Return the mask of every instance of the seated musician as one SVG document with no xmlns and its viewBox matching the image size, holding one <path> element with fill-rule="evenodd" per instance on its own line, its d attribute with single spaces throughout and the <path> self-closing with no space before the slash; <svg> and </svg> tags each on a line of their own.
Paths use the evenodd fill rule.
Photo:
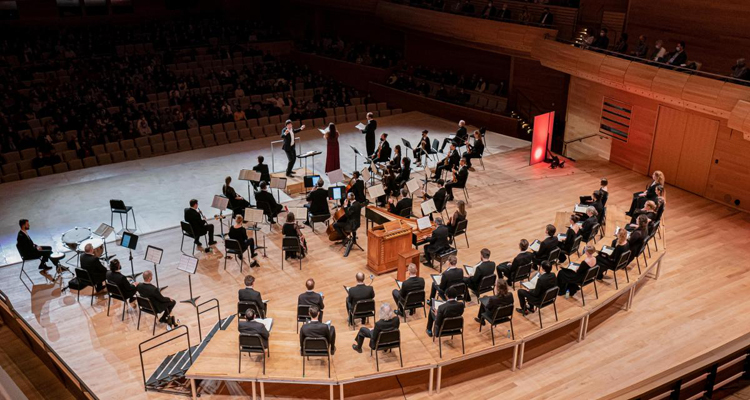
<svg viewBox="0 0 750 400">
<path fill-rule="evenodd" d="M 460 120 L 458 126 L 459 126 L 453 139 L 449 137 L 444 140 L 440 149 L 441 154 L 446 146 L 449 142 L 450 143 L 458 147 L 463 146 L 468 138 L 468 133 L 467 129 L 464 124 L 466 124 L 464 120 Z"/>
<path fill-rule="evenodd" d="M 657 206 L 655 201 L 647 200 L 643 208 L 635 211 L 631 219 L 630 224 L 625 228 L 632 231 L 637 225 L 635 224 L 637 217 L 641 215 L 645 215 L 649 220 L 651 225 L 657 218 Z"/>
<path fill-rule="evenodd" d="M 467 143 L 467 152 L 464 152 L 463 157 L 465 157 L 467 161 L 467 165 L 470 170 L 474 171 L 471 163 L 471 159 L 476 158 L 481 158 L 483 154 L 485 146 L 483 142 L 481 133 L 477 130 L 473 131 L 474 141 L 473 145 Z"/>
<path fill-rule="evenodd" d="M 451 237 L 454 236 L 459 222 L 466 220 L 467 214 L 464 200 L 459 200 L 456 204 L 456 209 L 453 214 L 450 218 L 448 225 L 449 233 Z"/>
<path fill-rule="evenodd" d="M 230 227 L 228 233 L 229 239 L 237 240 L 239 243 L 243 252 L 245 252 L 249 247 L 252 260 L 250 264 L 251 267 L 259 266 L 258 262 L 254 258 L 257 256 L 254 238 L 248 237 L 247 230 L 243 224 L 243 216 L 238 214 L 235 218 L 234 223 Z"/>
<path fill-rule="evenodd" d="M 596 257 L 596 264 L 600 266 L 600 267 L 597 277 L 598 280 L 602 280 L 604 273 L 608 270 L 613 270 L 616 268 L 622 254 L 630 249 L 627 232 L 625 229 L 620 229 L 610 245 L 614 248 L 611 255 L 600 252 Z"/>
<path fill-rule="evenodd" d="M 328 191 L 322 187 L 325 185 L 323 179 L 319 179 L 316 184 L 316 188 L 305 197 L 308 203 L 304 205 L 308 210 L 307 216 L 305 224 L 310 225 L 310 216 L 320 216 L 325 215 L 330 216 L 330 212 L 328 202 Z"/>
<path fill-rule="evenodd" d="M 636 258 L 644 247 L 644 246 L 649 235 L 648 227 L 649 223 L 648 218 L 644 215 L 640 215 L 636 221 L 637 228 L 633 231 L 632 231 L 628 240 L 629 242 L 629 249 L 631 250 L 630 261 Z"/>
<path fill-rule="evenodd" d="M 447 301 L 436 309 L 433 306 L 428 313 L 428 320 L 426 334 L 432 338 L 433 331 L 439 331 L 445 318 L 448 318 L 462 316 L 464 311 L 465 306 L 463 302 L 456 301 L 459 294 L 454 288 L 449 288 L 446 292 Z"/>
<path fill-rule="evenodd" d="M 443 224 L 443 221 L 441 217 L 435 218 L 436 227 L 429 238 L 429 242 L 424 249 L 424 259 L 425 257 L 424 265 L 431 266 L 431 261 L 433 256 L 449 248 L 449 230 L 447 226 Z"/>
<path fill-rule="evenodd" d="M 118 259 L 112 259 L 109 264 L 109 270 L 106 274 L 106 281 L 118 287 L 124 299 L 125 299 L 133 305 L 135 301 L 135 295 L 137 292 L 137 283 L 133 284 L 128 278 L 121 273 L 121 265 Z"/>
<path fill-rule="evenodd" d="M 457 150 L 455 145 L 451 144 L 449 154 L 443 159 L 439 162 L 434 171 L 433 180 L 437 180 L 441 178 L 443 170 L 450 172 L 457 166 L 460 164 L 460 160 L 461 158 L 459 153 Z"/>
<path fill-rule="evenodd" d="M 356 200 L 354 193 L 350 192 L 347 196 L 347 199 L 344 205 L 345 209 L 345 215 L 337 220 L 333 225 L 337 232 L 340 234 L 342 238 L 347 238 L 349 233 L 355 233 L 360 225 L 361 207 L 362 207 L 361 203 Z M 343 243 L 346 240 L 342 240 Z"/>
<path fill-rule="evenodd" d="M 17 236 L 17 244 L 16 246 L 22 258 L 26 260 L 40 259 L 39 270 L 47 270 L 51 268 L 47 265 L 47 261 L 49 260 L 52 253 L 52 248 L 49 246 L 40 246 L 35 244 L 28 233 L 30 226 L 28 219 L 20 219 L 19 224 L 20 230 Z M 58 261 L 53 260 L 53 264 L 58 267 Z"/>
<path fill-rule="evenodd" d="M 442 278 L 439 285 L 436 285 L 434 280 L 431 286 L 430 298 L 428 302 L 429 304 L 438 295 L 444 297 L 447 289 L 456 284 L 463 283 L 463 269 L 457 268 L 457 257 L 454 255 L 450 255 L 448 262 L 448 268 L 441 273 Z"/>
<path fill-rule="evenodd" d="M 428 130 L 423 130 L 421 138 L 419 143 L 413 151 L 413 157 L 416 161 L 416 167 L 422 167 L 421 161 L 422 155 L 433 154 L 436 152 L 431 148 L 430 140 L 428 136 Z"/>
<path fill-rule="evenodd" d="M 264 164 L 264 156 L 258 156 L 258 164 L 252 169 L 260 174 L 260 181 L 270 182 L 271 177 L 270 176 L 269 169 L 268 165 Z M 252 182 L 253 186 L 257 189 L 259 182 Z"/>
<path fill-rule="evenodd" d="M 238 291 L 238 301 L 254 303 L 258 309 L 261 313 L 260 317 L 264 319 L 267 309 L 267 304 L 263 301 L 261 293 L 255 290 L 253 287 L 255 279 L 252 275 L 247 275 L 244 279 L 245 288 Z"/>
<path fill-rule="evenodd" d="M 608 179 L 603 177 L 600 181 L 600 189 L 597 191 L 600 192 L 600 199 L 602 206 L 605 206 L 608 198 Z M 593 195 L 590 200 L 581 202 L 582 205 L 592 205 L 595 201 Z"/>
<path fill-rule="evenodd" d="M 403 187 L 400 192 L 402 198 L 396 202 L 393 199 L 393 197 L 389 198 L 388 211 L 392 213 L 397 215 L 402 216 L 402 212 L 409 209 L 411 213 L 412 205 L 412 200 L 409 196 L 408 188 Z"/>
<path fill-rule="evenodd" d="M 526 289 L 519 289 L 518 292 L 519 302 L 521 307 L 516 309 L 516 311 L 524 315 L 535 312 L 535 308 L 534 304 L 539 304 L 542 300 L 547 290 L 548 290 L 556 286 L 556 279 L 555 275 L 552 271 L 552 265 L 546 261 L 542 261 L 541 266 L 543 272 L 538 279 L 535 288 L 530 291 Z"/>
<path fill-rule="evenodd" d="M 581 227 L 578 223 L 580 219 L 577 214 L 571 214 L 570 220 L 570 224 L 567 229 L 564 241 L 557 243 L 561 251 L 559 258 L 560 262 L 565 262 L 567 259 L 566 253 L 571 253 L 574 242 L 577 236 L 581 236 L 579 234 Z"/>
<path fill-rule="evenodd" d="M 268 192 L 268 185 L 266 181 L 261 181 L 259 186 L 260 188 L 259 192 L 255 192 L 255 197 L 258 204 L 258 208 L 263 209 L 268 218 L 270 223 L 275 223 L 275 219 L 278 215 L 285 207 L 277 203 L 272 193 Z M 267 207 L 261 205 L 261 203 L 265 203 Z"/>
<path fill-rule="evenodd" d="M 532 263 L 533 257 L 533 253 L 528 252 L 529 242 L 525 239 L 520 239 L 519 246 L 520 251 L 512 261 L 513 262 L 504 262 L 498 265 L 496 269 L 498 277 L 501 279 L 506 279 L 509 285 L 514 277 L 519 267 Z"/>
<path fill-rule="evenodd" d="M 158 322 L 166 323 L 172 329 L 176 328 L 179 324 L 179 320 L 176 320 L 174 316 L 171 316 L 171 312 L 176 304 L 175 300 L 162 295 L 160 290 L 150 282 L 154 276 L 150 270 L 146 270 L 143 274 L 143 282 L 137 285 L 137 289 L 139 296 L 150 300 L 156 314 L 163 313 Z"/>
<path fill-rule="evenodd" d="M 417 268 L 415 264 L 411 263 L 407 266 L 408 277 L 402 284 L 400 289 L 394 289 L 392 292 L 393 299 L 397 305 L 401 302 L 405 301 L 410 293 L 417 291 L 424 291 L 425 287 L 425 283 L 424 278 L 417 276 Z M 401 315 L 401 311 L 397 310 L 394 312 L 398 315 Z M 414 315 L 414 310 L 410 310 L 410 315 Z"/>
<path fill-rule="evenodd" d="M 603 193 L 599 190 L 597 190 L 592 193 L 592 202 L 589 206 L 593 207 L 597 212 L 599 222 L 604 214 L 604 206 L 602 201 Z"/>
<path fill-rule="evenodd" d="M 389 161 L 391 156 L 391 149 L 387 139 L 388 133 L 382 133 L 381 135 L 379 144 L 375 152 L 371 156 L 372 161 L 376 163 L 385 163 Z"/>
<path fill-rule="evenodd" d="M 245 312 L 245 321 L 240 320 L 238 324 L 238 330 L 240 334 L 256 334 L 260 336 L 262 342 L 262 346 L 267 349 L 268 347 L 268 342 L 270 334 L 264 324 L 259 322 L 255 321 L 256 315 L 255 310 L 249 307 Z"/>
<path fill-rule="evenodd" d="M 320 320 L 322 320 L 324 305 L 324 300 L 322 294 L 314 291 L 315 285 L 315 281 L 311 278 L 306 281 L 306 291 L 298 296 L 298 305 L 315 306 L 319 311 L 319 316 Z"/>
<path fill-rule="evenodd" d="M 592 232 L 594 225 L 598 224 L 599 222 L 597 210 L 592 206 L 588 206 L 586 210 L 586 216 L 581 227 L 580 234 L 585 242 L 590 236 L 596 232 Z"/>
<path fill-rule="evenodd" d="M 476 270 L 472 276 L 464 277 L 463 279 L 469 289 L 477 290 L 482 280 L 486 276 L 493 275 L 495 272 L 495 263 L 490 260 L 491 251 L 484 247 L 480 252 L 480 262 L 476 266 Z M 471 301 L 468 298 L 467 301 Z"/>
<path fill-rule="evenodd" d="M 393 149 L 393 155 L 387 166 L 392 172 L 396 173 L 401 170 L 401 166 L 402 154 L 400 145 L 395 145 Z"/>
<path fill-rule="evenodd" d="M 375 297 L 375 293 L 373 287 L 365 284 L 365 274 L 359 271 L 355 276 L 356 280 L 356 285 L 349 288 L 346 300 L 346 305 L 347 313 L 351 312 L 353 308 L 358 301 L 374 299 Z M 361 323 L 365 324 L 365 319 L 363 318 Z"/>
<path fill-rule="evenodd" d="M 513 294 L 509 292 L 507 283 L 502 280 L 496 280 L 495 289 L 493 295 L 480 298 L 478 302 L 479 302 L 480 307 L 475 321 L 479 322 L 481 325 L 485 325 L 485 321 L 481 318 L 483 314 L 486 316 L 489 321 L 492 321 L 495 311 L 501 307 L 514 304 L 514 299 Z"/>
<path fill-rule="evenodd" d="M 380 319 L 376 322 L 372 330 L 366 327 L 361 327 L 355 339 L 355 343 L 351 347 L 356 351 L 360 353 L 362 352 L 362 346 L 365 338 L 370 338 L 370 348 L 375 349 L 379 334 L 385 331 L 399 330 L 400 321 L 388 303 L 384 303 L 380 307 L 379 314 Z"/>
<path fill-rule="evenodd" d="M 440 213 L 445 209 L 446 204 L 447 192 L 444 187 L 445 181 L 442 179 L 438 179 L 436 182 L 438 189 L 435 194 L 431 196 L 425 193 L 425 199 L 432 198 L 437 212 Z"/>
<path fill-rule="evenodd" d="M 198 207 L 198 200 L 192 198 L 189 203 L 190 207 L 184 210 L 184 220 L 189 223 L 193 231 L 195 244 L 201 247 L 200 237 L 207 233 L 209 237 L 209 241 L 208 245 L 212 246 L 216 244 L 213 237 L 214 233 L 214 225 L 207 222 L 205 217 Z"/>
<path fill-rule="evenodd" d="M 320 310 L 315 306 L 311 306 L 309 310 L 309 314 L 311 318 L 311 321 L 303 325 L 300 329 L 300 346 L 302 347 L 306 338 L 324 338 L 327 340 L 330 347 L 330 351 L 331 355 L 334 355 L 336 350 L 335 343 L 336 335 L 334 326 L 320 322 Z"/>
<path fill-rule="evenodd" d="M 446 184 L 445 186 L 448 193 L 447 201 L 453 201 L 453 188 L 461 189 L 465 188 L 468 179 L 469 173 L 468 169 L 466 165 L 466 158 L 461 158 L 460 165 L 457 169 L 454 169 L 453 174 L 453 181 Z"/>
<path fill-rule="evenodd" d="M 351 186 L 345 194 L 347 197 L 349 193 L 353 193 L 357 202 L 364 204 L 367 200 L 365 192 L 365 183 L 360 178 L 360 171 L 353 171 L 352 176 L 352 181 Z M 341 198 L 341 204 L 344 204 L 346 198 Z"/>
<path fill-rule="evenodd" d="M 575 295 L 589 270 L 597 265 L 597 260 L 594 255 L 596 250 L 591 244 L 584 247 L 584 260 L 581 261 L 578 269 L 574 271 L 568 268 L 560 268 L 557 274 L 557 286 L 561 289 L 558 293 L 559 296 L 564 296 L 568 291 L 570 296 Z"/>
<path fill-rule="evenodd" d="M 404 157 L 401 161 L 401 166 L 397 175 L 394 180 L 394 187 L 391 189 L 395 191 L 398 188 L 402 188 L 410 178 L 411 166 L 410 168 L 411 161 L 408 157 Z"/>
<path fill-rule="evenodd" d="M 546 231 L 547 237 L 540 243 L 539 250 L 535 252 L 533 257 L 535 265 L 540 265 L 543 261 L 547 261 L 549 257 L 551 251 L 559 246 L 559 242 L 556 236 L 556 227 L 549 223 L 546 227 Z"/>
<path fill-rule="evenodd" d="M 282 228 L 282 234 L 286 237 L 295 237 L 299 238 L 301 250 L 300 258 L 304 258 L 306 256 L 307 248 L 305 238 L 302 234 L 300 228 L 296 222 L 294 213 L 288 212 L 286 217 L 286 221 Z M 298 257 L 297 253 L 292 251 L 287 251 L 285 257 L 286 259 Z"/>
<path fill-rule="evenodd" d="M 653 181 L 649 185 L 645 191 L 634 193 L 630 208 L 626 215 L 631 216 L 638 209 L 642 208 L 647 200 L 655 200 L 657 197 L 656 190 L 656 186 L 660 185 L 663 187 L 665 183 L 665 177 L 662 171 L 656 170 L 652 175 Z"/>
<path fill-rule="evenodd" d="M 104 281 L 106 280 L 107 270 L 98 257 L 94 253 L 94 249 L 92 243 L 87 243 L 84 248 L 84 252 L 80 257 L 80 265 L 82 269 L 87 271 L 90 278 L 94 284 L 97 292 L 102 290 L 105 288 Z"/>
<path fill-rule="evenodd" d="M 231 184 L 232 178 L 228 176 L 225 179 L 225 184 L 222 188 L 222 192 L 225 197 L 229 200 L 229 207 L 232 211 L 234 215 L 240 214 L 244 214 L 245 208 L 249 207 L 250 203 L 241 196 L 232 188 Z"/>
</svg>

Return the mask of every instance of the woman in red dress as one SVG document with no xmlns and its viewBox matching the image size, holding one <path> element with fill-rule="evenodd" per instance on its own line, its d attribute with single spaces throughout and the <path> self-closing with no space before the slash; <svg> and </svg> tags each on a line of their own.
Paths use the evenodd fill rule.
<svg viewBox="0 0 750 400">
<path fill-rule="evenodd" d="M 339 134 L 337 130 L 335 125 L 331 123 L 328 128 L 329 132 L 324 135 L 327 141 L 327 148 L 326 163 L 325 172 L 328 173 L 328 172 L 340 169 L 339 144 L 338 140 Z"/>
</svg>

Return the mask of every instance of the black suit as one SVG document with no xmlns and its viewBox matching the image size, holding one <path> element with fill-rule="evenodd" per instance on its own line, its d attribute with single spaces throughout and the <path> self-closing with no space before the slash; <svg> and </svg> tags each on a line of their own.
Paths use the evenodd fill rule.
<svg viewBox="0 0 750 400">
<path fill-rule="evenodd" d="M 473 276 L 465 277 L 463 279 L 469 289 L 477 290 L 482 280 L 485 276 L 494 275 L 496 266 L 494 262 L 490 261 L 484 261 L 480 263 L 475 272 Z"/>
<path fill-rule="evenodd" d="M 409 167 L 410 168 L 405 168 L 401 169 L 399 173 L 395 178 L 393 182 L 395 186 L 391 188 L 392 191 L 396 191 L 400 189 L 410 178 L 410 174 L 411 168 Z"/>
<path fill-rule="evenodd" d="M 425 246 L 424 251 L 425 258 L 427 263 L 430 263 L 433 255 L 450 247 L 449 242 L 449 231 L 447 225 L 438 225 L 432 233 L 428 244 Z"/>
<path fill-rule="evenodd" d="M 268 208 L 263 208 L 259 204 L 257 208 L 262 208 L 264 212 L 268 217 L 269 219 L 274 220 L 279 213 L 283 210 L 283 206 L 277 203 L 272 193 L 265 190 L 261 190 L 255 193 L 256 201 L 259 203 L 263 203 L 267 204 Z"/>
<path fill-rule="evenodd" d="M 594 225 L 598 224 L 598 218 L 595 216 L 591 216 L 584 221 L 579 232 L 582 237 L 584 241 L 588 239 L 592 232 Z"/>
<path fill-rule="evenodd" d="M 375 141 L 376 137 L 375 132 L 377 128 L 377 121 L 373 119 L 368 121 L 366 127 L 362 131 L 363 134 L 365 134 L 367 155 L 372 155 L 375 151 L 376 146 Z"/>
<path fill-rule="evenodd" d="M 332 354 L 335 352 L 335 340 L 336 336 L 334 327 L 315 320 L 313 320 L 303 325 L 300 330 L 300 345 L 302 348 L 305 338 L 327 338 Z"/>
<path fill-rule="evenodd" d="M 680 66 L 687 63 L 687 56 L 684 50 L 678 53 L 676 51 L 667 55 L 666 60 L 668 64 L 676 66 Z"/>
<path fill-rule="evenodd" d="M 418 277 L 411 277 L 405 280 L 401 285 L 401 289 L 395 289 L 391 292 L 395 303 L 397 304 L 401 301 L 405 301 L 410 292 L 411 293 L 417 291 L 424 291 L 425 287 L 425 283 L 424 278 L 416 276 Z"/>
<path fill-rule="evenodd" d="M 391 149 L 389 144 L 387 140 L 384 140 L 380 142 L 379 149 L 376 149 L 371 155 L 373 162 L 378 162 L 383 163 L 389 161 L 391 156 Z M 378 152 L 381 153 L 378 158 Z"/>
<path fill-rule="evenodd" d="M 361 179 L 357 179 L 353 185 L 347 193 L 353 192 L 355 196 L 355 200 L 360 203 L 364 203 L 366 201 L 365 188 L 365 183 Z M 342 198 L 341 204 L 343 204 L 345 199 Z"/>
<path fill-rule="evenodd" d="M 80 257 L 80 264 L 82 269 L 88 272 L 90 278 L 95 285 L 97 290 L 101 290 L 104 285 L 104 281 L 106 280 L 107 270 L 102 264 L 98 257 L 92 254 L 83 253 Z"/>
<path fill-rule="evenodd" d="M 298 305 L 302 305 L 315 306 L 320 310 L 324 310 L 324 306 L 323 297 L 317 292 L 311 291 L 307 291 L 300 294 L 298 298 Z"/>
<path fill-rule="evenodd" d="M 106 279 L 109 283 L 113 284 L 118 287 L 123 297 L 129 301 L 133 301 L 134 297 L 137 292 L 137 288 L 123 275 L 119 272 L 114 272 L 110 271 L 106 273 Z"/>
<path fill-rule="evenodd" d="M 444 296 L 447 289 L 455 284 L 463 283 L 464 279 L 463 274 L 463 270 L 456 267 L 457 268 L 449 268 L 443 271 L 439 286 L 433 281 L 431 288 L 430 299 L 434 299 L 438 294 L 442 297 Z M 457 295 L 462 295 L 465 293 L 457 293 Z"/>
<path fill-rule="evenodd" d="M 360 225 L 361 203 L 355 200 L 349 206 L 345 208 L 345 215 L 334 223 L 334 228 L 342 237 L 346 237 L 346 232 L 356 232 Z"/>
<path fill-rule="evenodd" d="M 284 150 L 287 156 L 288 160 L 288 164 L 286 170 L 286 175 L 289 176 L 291 175 L 296 158 L 296 140 L 293 145 L 291 140 L 292 134 L 289 133 L 286 127 L 282 129 L 281 135 L 283 140 L 282 150 Z M 295 134 L 302 130 L 298 128 L 291 131 Z"/>
<path fill-rule="evenodd" d="M 433 330 L 437 334 L 444 320 L 444 319 L 454 317 L 462 316 L 464 311 L 465 306 L 464 303 L 455 300 L 451 300 L 441 305 L 436 312 L 430 311 L 428 314 L 428 318 L 427 329 L 432 332 Z"/>
<path fill-rule="evenodd" d="M 498 265 L 496 270 L 499 277 L 508 280 L 514 278 L 516 272 L 520 266 L 526 265 L 533 262 L 533 253 L 522 251 L 513 259 L 511 263 L 505 262 Z"/>
<path fill-rule="evenodd" d="M 447 144 L 451 143 L 455 144 L 457 148 L 461 146 L 465 143 L 468 138 L 468 132 L 466 127 L 459 127 L 456 132 L 455 136 L 452 140 L 450 137 L 445 139 L 444 140 L 440 149 L 440 152 L 442 152 Z"/>
<path fill-rule="evenodd" d="M 444 187 L 440 187 L 432 197 L 437 212 L 442 212 L 445 208 L 446 203 L 447 193 L 446 189 Z"/>
<path fill-rule="evenodd" d="M 258 164 L 252 168 L 254 169 L 252 170 L 259 172 L 260 174 L 260 180 L 269 183 L 271 178 L 270 175 L 268 165 L 264 164 Z M 257 185 L 257 182 L 254 182 L 254 185 Z"/>
<path fill-rule="evenodd" d="M 556 278 L 554 273 L 551 272 L 542 274 L 538 279 L 535 288 L 531 291 L 524 289 L 519 289 L 518 292 L 519 301 L 522 309 L 527 310 L 527 302 L 530 304 L 538 304 L 542 301 L 546 291 L 556 286 Z"/>
<path fill-rule="evenodd" d="M 373 287 L 363 284 L 357 284 L 356 286 L 350 287 L 348 291 L 348 295 L 346 301 L 346 306 L 347 312 L 350 312 L 358 301 L 374 299 L 375 293 Z"/>
<path fill-rule="evenodd" d="M 395 206 L 391 205 L 390 204 L 389 211 L 392 213 L 400 216 L 402 211 L 407 210 L 411 210 L 412 208 L 412 199 L 408 197 L 405 197 L 397 202 Z"/>
<path fill-rule="evenodd" d="M 323 215 L 330 215 L 330 212 L 328 204 L 328 193 L 326 189 L 321 188 L 317 188 L 311 192 L 307 195 L 306 200 L 311 203 L 308 205 L 309 213 L 316 216 Z"/>
<path fill-rule="evenodd" d="M 229 206 L 233 213 L 233 216 L 238 214 L 243 215 L 245 208 L 250 205 L 248 201 L 242 198 L 238 199 L 238 196 L 236 192 L 232 187 L 228 185 L 224 185 L 222 191 L 225 197 L 227 197 Z"/>
<path fill-rule="evenodd" d="M 52 248 L 48 246 L 40 246 L 41 250 L 37 249 L 35 244 L 28 234 L 20 230 L 19 231 L 17 237 L 17 248 L 22 259 L 28 260 L 40 258 L 41 260 L 40 265 L 40 269 L 45 265 L 52 252 Z"/>
<path fill-rule="evenodd" d="M 264 324 L 254 321 L 240 321 L 238 325 L 238 329 L 241 334 L 256 334 L 261 336 L 262 343 L 264 348 L 268 348 L 269 333 Z"/>
<path fill-rule="evenodd" d="M 266 303 L 263 302 L 262 298 L 261 293 L 251 288 L 247 287 L 238 291 L 238 300 L 244 302 L 250 302 L 255 303 L 256 307 L 263 313 L 260 317 L 265 318 L 266 310 L 267 310 Z"/>
<path fill-rule="evenodd" d="M 176 304 L 175 300 L 163 296 L 157 287 L 149 283 L 139 283 L 137 287 L 138 294 L 142 297 L 149 299 L 156 313 L 164 313 L 160 319 L 163 323 L 166 319 L 169 315 Z"/>
<path fill-rule="evenodd" d="M 631 215 L 638 209 L 644 208 L 646 202 L 649 200 L 655 201 L 658 197 L 656 193 L 656 187 L 658 184 L 655 180 L 647 187 L 645 196 L 640 196 L 641 192 L 637 192 L 633 194 L 633 197 L 629 211 L 625 214 Z"/>
<path fill-rule="evenodd" d="M 471 151 L 464 152 L 464 157 L 466 158 L 468 167 L 471 167 L 471 159 L 476 158 L 481 158 L 485 147 L 483 142 L 481 141 L 475 141 L 474 145 L 471 146 Z"/>
<path fill-rule="evenodd" d="M 433 178 L 435 180 L 439 179 L 441 174 L 443 170 L 452 171 L 454 167 L 458 167 L 460 163 L 460 153 L 455 149 L 452 153 L 438 163 L 438 165 L 435 170 Z M 448 161 L 446 165 L 446 160 Z"/>
<path fill-rule="evenodd" d="M 431 154 L 435 151 L 432 150 L 430 140 L 428 136 L 424 136 L 420 141 L 416 148 L 413 151 L 413 156 L 417 161 L 421 161 L 421 154 Z"/>
<path fill-rule="evenodd" d="M 365 338 L 370 338 L 370 348 L 375 349 L 378 336 L 381 332 L 385 331 L 398 330 L 400 325 L 400 321 L 398 317 L 395 317 L 388 320 L 381 319 L 376 322 L 373 331 L 366 327 L 361 327 L 355 339 L 357 343 L 357 347 L 361 349 L 363 342 Z"/>
<path fill-rule="evenodd" d="M 185 221 L 189 223 L 193 231 L 195 243 L 200 244 L 199 238 L 207 233 L 208 233 L 209 237 L 209 243 L 213 243 L 214 226 L 203 219 L 200 213 L 195 209 L 189 207 L 184 210 L 184 217 Z"/>
<path fill-rule="evenodd" d="M 491 321 L 497 308 L 504 306 L 511 305 L 511 307 L 514 303 L 514 298 L 512 293 L 508 293 L 502 297 L 496 295 L 484 297 L 478 300 L 480 305 L 477 317 L 481 319 L 482 313 L 486 316 L 489 321 Z"/>
<path fill-rule="evenodd" d="M 456 182 L 450 182 L 445 185 L 445 187 L 448 193 L 448 200 L 453 199 L 453 189 L 458 188 L 460 189 L 465 188 L 469 173 L 468 169 L 465 165 L 458 170 L 456 178 Z"/>
<path fill-rule="evenodd" d="M 550 254 L 554 249 L 559 247 L 559 242 L 556 236 L 549 236 L 543 240 L 540 244 L 538 251 L 534 253 L 534 264 L 539 265 L 544 261 L 548 260 Z"/>
</svg>

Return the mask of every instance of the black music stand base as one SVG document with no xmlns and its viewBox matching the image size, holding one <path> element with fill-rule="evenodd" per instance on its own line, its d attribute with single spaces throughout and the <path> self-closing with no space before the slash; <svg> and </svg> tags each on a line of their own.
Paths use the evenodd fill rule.
<svg viewBox="0 0 750 400">
<path fill-rule="evenodd" d="M 134 271 L 134 267 L 133 260 L 132 250 L 129 250 L 129 259 L 131 267 L 131 275 L 127 277 L 131 278 L 132 281 L 134 281 L 143 273 L 137 273 L 137 275 Z M 157 280 L 158 282 L 158 277 Z"/>
<path fill-rule="evenodd" d="M 190 304 L 193 306 L 197 308 L 197 306 L 196 301 L 201 297 L 199 296 L 193 297 L 192 288 L 192 284 L 191 275 L 188 275 L 189 281 L 190 298 L 187 300 L 183 300 L 179 302 L 181 303 Z"/>
<path fill-rule="evenodd" d="M 364 250 L 356 241 L 356 237 L 353 233 L 352 235 L 350 235 L 345 244 L 345 248 L 344 257 L 348 257 L 349 254 L 353 247 L 354 246 L 356 246 L 360 250 L 364 252 Z"/>
</svg>

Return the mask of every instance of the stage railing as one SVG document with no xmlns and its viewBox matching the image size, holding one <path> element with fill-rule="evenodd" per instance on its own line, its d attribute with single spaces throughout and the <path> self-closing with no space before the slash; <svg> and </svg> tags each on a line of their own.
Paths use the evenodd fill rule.
<svg viewBox="0 0 750 400">
<path fill-rule="evenodd" d="M 140 343 L 139 346 L 139 353 L 144 389 L 147 385 L 147 382 L 145 372 L 145 367 L 143 359 L 143 354 L 160 347 L 168 343 L 183 337 L 184 335 L 187 340 L 187 353 L 189 357 L 191 367 L 194 361 L 192 355 L 189 333 L 189 328 L 185 325 L 181 325 L 176 328 L 162 333 Z M 149 347 L 144 350 L 143 346 L 151 342 L 161 339 L 165 336 L 173 334 L 184 329 L 184 332 Z"/>
<path fill-rule="evenodd" d="M 202 337 L 201 320 L 200 316 L 205 313 L 215 309 L 217 310 L 218 321 L 221 321 L 220 310 L 220 306 L 219 302 L 215 297 L 204 302 L 199 304 L 195 306 L 197 319 L 199 336 L 199 341 L 202 341 Z M 214 302 L 215 304 L 214 306 L 206 309 L 200 312 L 200 307 L 207 304 Z"/>
</svg>

